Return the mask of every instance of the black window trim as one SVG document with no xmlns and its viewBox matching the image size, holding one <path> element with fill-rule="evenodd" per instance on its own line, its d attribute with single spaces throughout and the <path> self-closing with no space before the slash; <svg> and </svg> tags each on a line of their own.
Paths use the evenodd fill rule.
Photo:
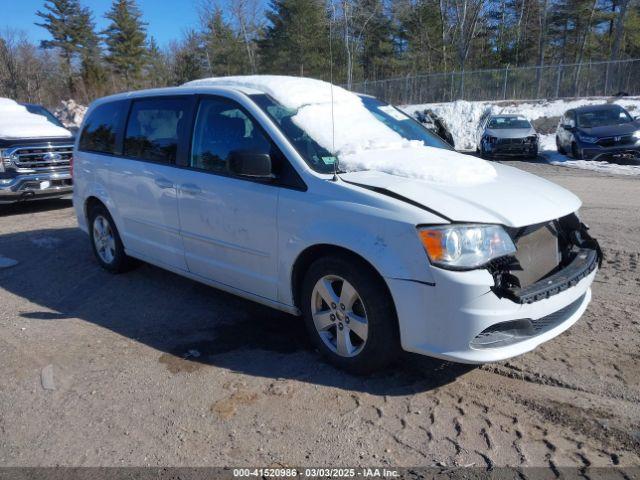
<svg viewBox="0 0 640 480">
<path fill-rule="evenodd" d="M 196 94 L 191 117 L 191 121 L 188 124 L 189 128 L 187 155 L 183 158 L 181 162 L 176 162 L 175 167 L 202 173 L 243 181 L 302 191 L 307 191 L 308 187 L 291 163 L 289 159 L 272 137 L 265 129 L 259 121 L 239 102 L 232 98 L 221 95 L 213 94 Z M 239 176 L 226 172 L 214 171 L 190 166 L 190 161 L 192 152 L 194 131 L 197 117 L 202 100 L 210 98 L 217 99 L 233 104 L 246 115 L 270 142 L 279 154 L 285 167 L 292 171 L 293 183 L 282 183 L 282 178 L 278 176 L 269 181 Z"/>
</svg>

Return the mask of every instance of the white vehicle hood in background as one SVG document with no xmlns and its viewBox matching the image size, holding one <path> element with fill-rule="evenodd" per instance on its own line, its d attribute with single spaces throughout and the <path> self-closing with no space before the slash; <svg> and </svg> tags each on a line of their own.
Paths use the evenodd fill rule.
<svg viewBox="0 0 640 480">
<path fill-rule="evenodd" d="M 496 177 L 490 181 L 470 185 L 458 184 L 443 184 L 398 176 L 378 171 L 357 171 L 340 174 L 340 178 L 346 181 L 368 187 L 387 190 L 440 214 L 450 221 L 476 223 L 491 223 L 514 227 L 521 227 L 540 223 L 555 219 L 577 211 L 581 205 L 580 199 L 568 190 L 541 178 L 515 168 L 495 163 Z"/>
<path fill-rule="evenodd" d="M 38 138 L 50 138 L 54 137 L 69 138 L 73 136 L 71 132 L 50 122 L 47 118 L 41 115 L 30 113 L 25 107 L 10 99 L 4 98 L 0 98 L 0 138 L 7 139 Z"/>
</svg>

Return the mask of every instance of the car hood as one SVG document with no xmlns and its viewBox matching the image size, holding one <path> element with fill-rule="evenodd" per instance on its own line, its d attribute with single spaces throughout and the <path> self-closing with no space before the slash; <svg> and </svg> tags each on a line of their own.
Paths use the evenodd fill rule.
<svg viewBox="0 0 640 480">
<path fill-rule="evenodd" d="M 489 181 L 472 185 L 441 184 L 398 176 L 378 171 L 359 171 L 340 174 L 340 178 L 348 182 L 419 205 L 438 214 L 448 220 L 456 222 L 483 223 L 491 223 L 514 227 L 521 227 L 540 223 L 555 219 L 577 211 L 581 205 L 580 199 L 568 190 L 541 178 L 518 169 L 495 163 L 496 177 Z"/>
<path fill-rule="evenodd" d="M 616 125 L 603 126 L 590 128 L 579 127 L 578 130 L 589 136 L 600 137 L 600 138 L 605 137 L 627 135 L 640 129 L 640 125 L 635 121 L 633 122 Z"/>
<path fill-rule="evenodd" d="M 485 134 L 498 138 L 526 138 L 524 137 L 535 135 L 536 131 L 532 128 L 516 128 L 512 129 L 486 129 Z"/>
</svg>

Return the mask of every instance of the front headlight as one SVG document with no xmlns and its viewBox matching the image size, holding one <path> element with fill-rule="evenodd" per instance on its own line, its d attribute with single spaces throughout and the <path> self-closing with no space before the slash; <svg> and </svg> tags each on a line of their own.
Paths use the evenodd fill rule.
<svg viewBox="0 0 640 480">
<path fill-rule="evenodd" d="M 4 172 L 5 170 L 5 166 L 4 166 L 6 150 L 0 149 L 0 172 Z"/>
<path fill-rule="evenodd" d="M 640 130 L 638 130 L 632 133 L 633 137 L 637 140 L 640 140 Z"/>
<path fill-rule="evenodd" d="M 460 225 L 454 224 L 445 226 L 423 227 L 418 229 L 419 235 L 426 252 L 432 264 L 443 268 L 463 270 L 477 268 L 496 258 L 515 253 L 516 247 L 506 231 L 500 225 Z"/>
<path fill-rule="evenodd" d="M 597 139 L 599 138 L 590 136 L 580 133 L 577 134 L 577 135 L 580 140 L 586 143 L 595 143 L 599 140 Z"/>
</svg>

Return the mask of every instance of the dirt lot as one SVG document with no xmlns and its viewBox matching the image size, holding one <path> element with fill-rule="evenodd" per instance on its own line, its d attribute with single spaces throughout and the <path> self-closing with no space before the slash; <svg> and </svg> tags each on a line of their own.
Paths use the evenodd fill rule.
<svg viewBox="0 0 640 480">
<path fill-rule="evenodd" d="M 508 362 L 473 368 L 407 355 L 396 368 L 369 378 L 356 378 L 327 367 L 311 349 L 300 321 L 147 265 L 120 277 L 99 270 L 84 234 L 78 230 L 69 201 L 3 207 L 0 213 L 0 254 L 19 261 L 15 267 L 0 269 L 0 465 L 137 465 L 235 465 L 353 466 L 506 465 L 563 466 L 639 465 L 640 454 L 640 178 L 614 177 L 546 165 L 514 163 L 566 186 L 583 198 L 582 216 L 605 249 L 606 260 L 595 282 L 593 301 L 583 319 L 569 331 L 533 352 Z"/>
</svg>

